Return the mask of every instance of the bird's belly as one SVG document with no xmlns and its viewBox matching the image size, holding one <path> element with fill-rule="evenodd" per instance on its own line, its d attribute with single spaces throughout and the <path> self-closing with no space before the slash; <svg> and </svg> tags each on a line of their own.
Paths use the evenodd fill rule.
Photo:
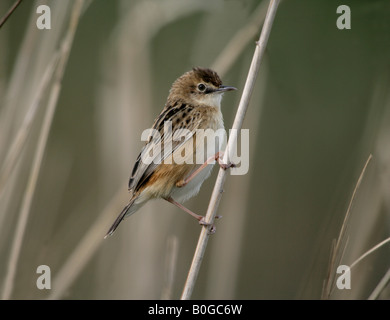
<svg viewBox="0 0 390 320">
<path fill-rule="evenodd" d="M 208 160 L 212 159 L 212 162 L 200 171 L 188 184 L 183 187 L 174 187 L 171 194 L 172 198 L 179 202 L 183 202 L 196 195 L 197 195 L 203 183 L 210 175 L 215 163 L 214 156 L 226 146 L 226 133 L 223 127 L 222 118 L 208 130 L 198 131 L 196 134 L 194 153 L 191 160 L 192 160 L 197 164 L 186 178 L 190 175 Z"/>
<path fill-rule="evenodd" d="M 227 139 L 223 124 L 222 116 L 220 111 L 213 121 L 207 123 L 204 129 L 197 130 L 195 136 L 180 147 L 176 149 L 169 160 L 171 164 L 166 164 L 159 166 L 153 174 L 143 193 L 145 199 L 154 198 L 164 198 L 171 197 L 176 201 L 181 203 L 198 194 L 203 182 L 208 178 L 215 163 L 214 156 L 221 150 L 225 149 Z M 177 187 L 176 184 L 187 178 L 208 160 L 212 159 L 212 162 L 209 164 L 198 173 L 183 187 Z"/>
<path fill-rule="evenodd" d="M 198 193 L 203 182 L 208 178 L 211 173 L 214 164 L 209 164 L 192 179 L 188 184 L 183 187 L 174 187 L 172 191 L 172 198 L 181 203 L 198 194 Z M 198 165 L 195 170 L 199 167 Z"/>
</svg>

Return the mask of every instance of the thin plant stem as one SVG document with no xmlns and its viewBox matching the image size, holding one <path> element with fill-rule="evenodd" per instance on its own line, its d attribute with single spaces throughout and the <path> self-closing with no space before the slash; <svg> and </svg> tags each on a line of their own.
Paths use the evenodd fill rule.
<svg viewBox="0 0 390 320">
<path fill-rule="evenodd" d="M 240 251 L 241 241 L 243 237 L 241 236 L 244 231 L 244 222 L 246 218 L 245 214 L 240 214 L 229 220 L 224 222 L 224 236 L 218 235 L 211 254 L 214 258 L 209 268 L 210 270 L 207 283 L 206 296 L 212 297 L 217 296 L 221 293 L 229 300 L 233 297 L 234 288 L 237 282 L 238 258 Z M 267 11 L 267 1 L 261 1 L 248 19 L 246 24 L 237 31 L 211 65 L 211 69 L 216 70 L 222 79 L 223 78 L 257 34 L 264 21 Z M 246 212 L 247 200 L 245 197 L 238 201 L 234 197 L 230 197 L 227 201 L 222 204 L 221 210 L 227 209 L 231 212 L 236 208 L 240 208 L 241 211 Z M 251 129 L 251 136 L 256 136 L 256 132 L 260 118 L 262 106 L 260 102 L 254 110 L 247 124 Z M 239 190 L 245 194 L 247 194 L 250 178 L 247 174 L 244 179 L 240 179 L 237 183 L 230 187 L 232 192 Z M 260 99 L 258 101 L 263 101 L 266 84 L 266 80 L 257 83 Z M 228 266 L 222 270 L 218 267 L 218 263 L 212 263 L 219 259 L 228 259 Z M 255 153 L 253 150 L 256 146 L 256 141 L 251 139 L 250 141 L 251 159 Z M 263 79 L 267 78 L 263 61 L 262 74 Z M 229 247 L 229 251 L 221 250 L 221 246 L 225 247 Z M 236 237 L 231 237 L 232 233 L 236 233 Z"/>
<path fill-rule="evenodd" d="M 368 300 L 375 300 L 387 285 L 389 283 L 390 279 L 390 269 L 389 269 L 368 298 Z M 355 266 L 368 256 L 380 248 L 388 243 L 390 243 L 390 237 L 382 241 L 370 249 L 362 255 L 350 265 L 350 269 L 354 268 Z"/>
<path fill-rule="evenodd" d="M 390 242 L 390 237 L 382 241 L 373 247 L 362 255 L 350 265 L 350 269 L 354 268 L 356 265 L 369 255 L 384 245 Z"/>
<path fill-rule="evenodd" d="M 268 10 L 259 40 L 257 43 L 255 51 L 249 71 L 247 79 L 232 128 L 231 134 L 224 155 L 224 163 L 229 163 L 230 155 L 231 151 L 236 144 L 238 132 L 241 128 L 255 83 L 259 69 L 265 50 L 272 26 L 280 0 L 271 0 L 269 4 Z M 218 174 L 206 215 L 206 222 L 211 225 L 202 229 L 192 262 L 183 291 L 181 298 L 183 300 L 187 300 L 191 298 L 192 294 L 205 252 L 210 233 L 210 228 L 214 221 L 215 217 L 223 191 L 223 186 L 226 179 L 227 172 L 221 168 Z"/>
<path fill-rule="evenodd" d="M 21 0 L 17 0 L 9 10 L 6 14 L 0 21 L 0 28 L 1 28 L 12 14 L 20 4 L 23 1 Z"/>
<path fill-rule="evenodd" d="M 38 141 L 37 149 L 35 153 L 31 170 L 26 189 L 23 198 L 20 212 L 12 244 L 10 257 L 8 262 L 4 288 L 2 295 L 2 299 L 6 300 L 11 298 L 13 290 L 14 282 L 22 245 L 26 227 L 37 182 L 52 122 L 62 84 L 62 79 L 67 61 L 69 56 L 70 50 L 78 23 L 81 12 L 82 6 L 84 0 L 77 0 L 74 5 L 68 31 L 61 47 L 61 55 L 57 69 L 54 75 L 55 79 L 50 94 L 48 104 L 40 134 Z"/>
<path fill-rule="evenodd" d="M 336 251 L 338 250 L 342 239 L 343 238 L 345 233 L 346 233 L 346 229 L 348 224 L 349 217 L 351 213 L 351 209 L 358 189 L 360 185 L 368 165 L 372 158 L 372 154 L 370 154 L 365 164 L 357 182 L 351 198 L 348 207 L 343 223 L 336 246 Z"/>
<path fill-rule="evenodd" d="M 329 298 L 333 290 L 335 277 L 334 276 L 338 258 L 340 253 L 341 244 L 346 242 L 344 242 L 346 235 L 348 223 L 352 209 L 353 204 L 358 190 L 367 168 L 372 158 L 372 154 L 370 154 L 366 161 L 366 162 L 361 172 L 352 194 L 344 219 L 337 241 L 334 243 L 332 251 L 331 258 L 328 271 L 328 274 L 324 284 L 322 298 L 324 299 Z M 345 246 L 342 252 L 341 257 L 342 257 L 345 249 Z"/>
<path fill-rule="evenodd" d="M 379 296 L 380 294 L 388 284 L 390 281 L 390 267 L 384 276 L 380 281 L 374 290 L 370 295 L 368 298 L 368 300 L 376 300 Z"/>
<path fill-rule="evenodd" d="M 232 183 L 226 188 L 227 194 L 241 194 L 245 196 L 239 198 L 233 197 L 228 197 L 221 203 L 220 210 L 225 213 L 242 212 L 239 214 L 230 215 L 227 219 L 223 221 L 224 229 L 216 238 L 213 242 L 209 253 L 213 257 L 208 268 L 206 295 L 205 299 L 221 298 L 222 299 L 235 299 L 235 294 L 238 281 L 240 261 L 240 257 L 242 253 L 242 248 L 245 237 L 245 222 L 250 212 L 249 205 L 251 175 L 247 174 L 237 179 L 236 183 Z M 263 108 L 268 76 L 267 60 L 264 58 L 261 73 L 257 81 L 256 88 L 257 88 L 252 97 L 252 104 L 257 106 L 248 111 L 248 115 L 246 121 L 247 128 L 250 128 L 250 137 L 256 137 L 259 130 L 259 125 Z M 249 163 L 254 163 L 258 141 L 251 138 L 249 144 L 250 155 L 249 158 Z M 225 267 L 221 270 L 219 262 L 225 261 Z M 245 77 L 242 81 L 244 83 Z M 224 249 L 229 248 L 229 250 Z"/>
</svg>

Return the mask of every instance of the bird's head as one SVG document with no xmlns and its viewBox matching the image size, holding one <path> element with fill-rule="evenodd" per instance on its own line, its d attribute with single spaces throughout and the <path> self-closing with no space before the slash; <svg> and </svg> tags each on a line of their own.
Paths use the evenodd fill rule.
<svg viewBox="0 0 390 320">
<path fill-rule="evenodd" d="M 237 89 L 235 87 L 222 85 L 222 81 L 216 72 L 207 68 L 196 67 L 182 75 L 174 82 L 170 91 L 169 99 L 182 100 L 192 104 L 210 106 L 219 108 L 220 106 L 222 95 L 225 92 Z"/>
</svg>

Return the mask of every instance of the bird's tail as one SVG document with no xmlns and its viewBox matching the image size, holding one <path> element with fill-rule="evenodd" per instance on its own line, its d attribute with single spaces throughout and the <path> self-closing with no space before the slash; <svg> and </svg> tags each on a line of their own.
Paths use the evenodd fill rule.
<svg viewBox="0 0 390 320">
<path fill-rule="evenodd" d="M 136 211 L 138 206 L 136 205 L 133 206 L 134 202 L 135 202 L 136 198 L 134 198 L 130 200 L 130 201 L 123 209 L 110 228 L 104 238 L 105 239 L 113 234 L 121 222 L 126 216 L 130 215 Z"/>
</svg>

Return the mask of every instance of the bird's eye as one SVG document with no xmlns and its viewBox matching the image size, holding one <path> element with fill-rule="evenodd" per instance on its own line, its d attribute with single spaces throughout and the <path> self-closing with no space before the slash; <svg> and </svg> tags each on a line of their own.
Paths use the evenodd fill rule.
<svg viewBox="0 0 390 320">
<path fill-rule="evenodd" d="M 206 87 L 203 83 L 199 83 L 201 84 L 198 84 L 198 90 L 202 92 L 205 91 Z"/>
</svg>

